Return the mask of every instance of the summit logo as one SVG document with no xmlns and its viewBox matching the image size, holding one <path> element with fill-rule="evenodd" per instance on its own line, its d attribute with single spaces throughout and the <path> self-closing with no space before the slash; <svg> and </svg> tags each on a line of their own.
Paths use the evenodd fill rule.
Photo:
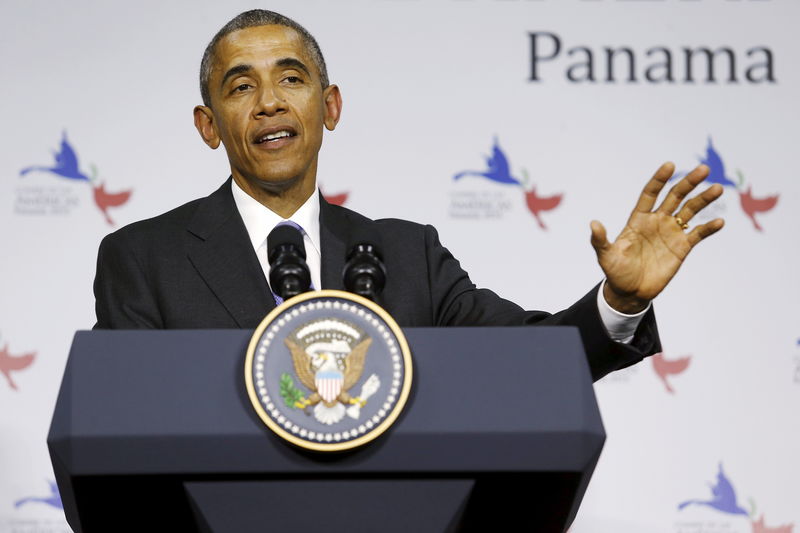
<svg viewBox="0 0 800 533">
<path fill-rule="evenodd" d="M 745 177 L 739 169 L 735 170 L 735 176 L 731 175 L 723 161 L 722 157 L 714 145 L 709 135 L 704 155 L 697 158 L 699 162 L 709 167 L 710 172 L 705 181 L 707 185 L 718 183 L 724 187 L 734 189 L 739 196 L 739 201 L 742 211 L 750 220 L 755 230 L 760 232 L 764 229 L 757 218 L 775 208 L 779 199 L 779 194 L 760 196 L 755 196 L 752 191 L 752 184 L 746 183 Z M 671 180 L 684 176 L 686 172 L 676 174 Z"/>
<path fill-rule="evenodd" d="M 719 463 L 718 470 L 715 482 L 708 484 L 712 495 L 707 498 L 696 498 L 683 501 L 676 506 L 679 512 L 691 507 L 698 507 L 704 509 L 701 516 L 707 513 L 711 516 L 726 516 L 732 520 L 728 522 L 721 522 L 717 520 L 710 520 L 698 529 L 698 523 L 694 520 L 685 524 L 677 524 L 679 531 L 690 530 L 699 533 L 717 533 L 737 531 L 735 522 L 739 521 L 750 524 L 753 533 L 792 533 L 794 528 L 792 523 L 775 526 L 768 526 L 763 512 L 758 512 L 755 501 L 751 498 L 748 499 L 748 509 L 746 509 L 733 484 L 723 470 L 722 463 Z"/>
<path fill-rule="evenodd" d="M 81 169 L 77 153 L 69 141 L 65 130 L 58 150 L 53 152 L 54 162 L 50 165 L 36 165 L 23 168 L 19 174 L 21 178 L 33 173 L 46 173 L 76 183 L 84 183 L 91 187 L 93 200 L 109 225 L 115 224 L 109 213 L 109 209 L 119 207 L 127 203 L 133 191 L 108 192 L 105 187 L 105 182 L 99 179 L 96 167 L 91 164 L 89 174 Z M 49 189 L 33 186 L 18 189 L 15 211 L 21 214 L 67 214 L 80 203 L 79 197 L 75 195 L 72 188 Z"/>
<path fill-rule="evenodd" d="M 522 192 L 526 206 L 541 229 L 547 230 L 543 214 L 558 208 L 563 198 L 563 194 L 541 195 L 537 192 L 536 186 L 531 180 L 526 169 L 522 168 L 519 175 L 513 172 L 508 158 L 495 137 L 491 155 L 485 157 L 485 169 L 465 170 L 454 174 L 453 180 L 458 181 L 465 177 L 480 178 Z M 453 218 L 498 218 L 511 209 L 512 201 L 499 189 L 496 194 L 489 193 L 481 195 L 471 191 L 460 191 L 452 196 L 450 213 Z"/>
</svg>

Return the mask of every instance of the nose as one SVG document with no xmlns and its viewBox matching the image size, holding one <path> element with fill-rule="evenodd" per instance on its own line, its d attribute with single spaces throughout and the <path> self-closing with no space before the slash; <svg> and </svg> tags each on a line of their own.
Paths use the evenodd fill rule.
<svg viewBox="0 0 800 533">
<path fill-rule="evenodd" d="M 269 84 L 265 84 L 261 88 L 258 101 L 254 110 L 256 118 L 267 116 L 273 116 L 283 112 L 287 109 L 280 89 Z"/>
</svg>

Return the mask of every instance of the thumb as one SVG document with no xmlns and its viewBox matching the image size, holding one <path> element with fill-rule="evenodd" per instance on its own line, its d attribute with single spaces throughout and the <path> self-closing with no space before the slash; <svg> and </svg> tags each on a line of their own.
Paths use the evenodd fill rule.
<svg viewBox="0 0 800 533">
<path fill-rule="evenodd" d="M 593 220 L 590 225 L 591 229 L 591 244 L 595 250 L 598 256 L 609 248 L 610 244 L 607 239 L 606 229 L 604 227 L 598 220 Z"/>
</svg>

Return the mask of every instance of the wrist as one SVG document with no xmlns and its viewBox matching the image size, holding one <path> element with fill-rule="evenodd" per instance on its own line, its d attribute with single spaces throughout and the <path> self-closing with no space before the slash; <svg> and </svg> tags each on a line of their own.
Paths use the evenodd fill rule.
<svg viewBox="0 0 800 533">
<path fill-rule="evenodd" d="M 603 285 L 603 297 L 610 307 L 620 313 L 628 315 L 635 315 L 645 310 L 651 302 L 645 299 L 639 298 L 634 295 L 620 293 L 614 290 L 607 281 Z"/>
</svg>

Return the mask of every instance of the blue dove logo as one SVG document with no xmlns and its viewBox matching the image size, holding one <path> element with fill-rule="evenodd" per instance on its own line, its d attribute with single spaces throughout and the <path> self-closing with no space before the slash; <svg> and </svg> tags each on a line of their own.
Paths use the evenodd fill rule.
<svg viewBox="0 0 800 533">
<path fill-rule="evenodd" d="M 47 496 L 41 497 L 29 497 L 23 498 L 15 502 L 14 506 L 17 508 L 29 503 L 42 503 L 57 509 L 63 509 L 63 505 L 57 485 L 54 481 L 48 481 L 51 493 Z"/>
<path fill-rule="evenodd" d="M 461 172 L 456 174 L 453 179 L 457 180 L 465 176 L 473 176 L 484 177 L 495 182 L 507 184 L 521 185 L 520 181 L 511 175 L 508 159 L 500 147 L 496 136 L 492 151 L 492 155 L 485 157 L 488 169 L 484 171 L 474 171 L 470 170 Z"/>
<path fill-rule="evenodd" d="M 718 183 L 722 185 L 737 188 L 737 184 L 727 177 L 724 164 L 721 158 L 713 146 L 711 137 L 709 136 L 708 141 L 708 145 L 706 149 L 706 154 L 705 158 L 699 158 L 701 163 L 707 165 L 710 170 L 709 176 L 705 179 L 708 184 Z"/>
<path fill-rule="evenodd" d="M 702 505 L 710 507 L 724 513 L 738 515 L 749 516 L 749 513 L 738 504 L 736 494 L 733 486 L 723 472 L 722 463 L 720 463 L 717 478 L 716 484 L 710 486 L 713 497 L 711 500 L 688 500 L 679 504 L 677 509 L 681 510 L 690 505 Z"/>
<path fill-rule="evenodd" d="M 731 187 L 735 189 L 743 183 L 744 179 L 740 172 L 738 175 L 739 184 L 735 182 L 727 176 L 725 166 L 721 157 L 713 145 L 711 136 L 709 135 L 705 156 L 696 156 L 699 162 L 709 167 L 709 175 L 705 181 L 708 185 L 718 183 L 725 187 Z M 678 172 L 669 180 L 673 181 L 684 177 L 688 172 L 684 171 Z"/>
<path fill-rule="evenodd" d="M 60 146 L 60 151 L 54 151 L 55 166 L 51 167 L 43 166 L 32 166 L 25 168 L 20 171 L 20 176 L 24 176 L 30 172 L 35 171 L 50 172 L 68 179 L 81 180 L 89 182 L 93 180 L 79 170 L 78 159 L 75 151 L 69 143 L 67 137 L 66 131 L 64 131 L 62 140 Z"/>
</svg>

